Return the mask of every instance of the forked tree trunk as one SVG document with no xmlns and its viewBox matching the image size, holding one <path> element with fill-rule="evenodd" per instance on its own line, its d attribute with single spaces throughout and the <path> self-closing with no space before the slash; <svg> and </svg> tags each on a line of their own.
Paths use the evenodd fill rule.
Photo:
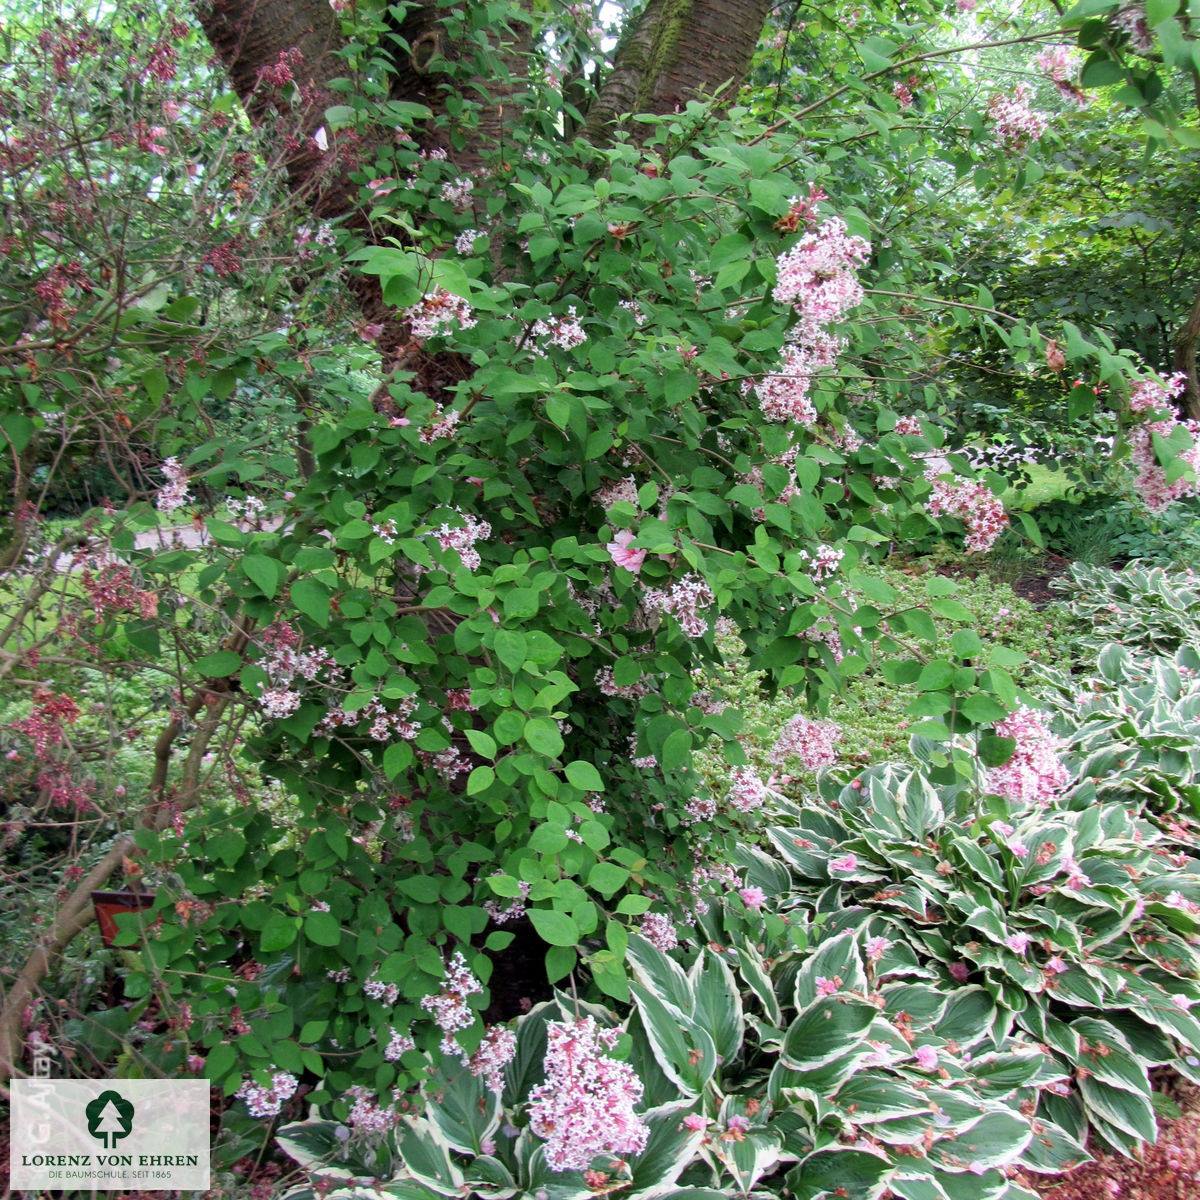
<svg viewBox="0 0 1200 1200">
<path fill-rule="evenodd" d="M 689 101 L 728 84 L 725 100 L 733 100 L 744 80 L 765 21 L 773 6 L 768 0 L 649 0 L 637 22 L 623 35 L 615 54 L 613 70 L 586 116 L 587 133 L 594 142 L 603 139 L 621 114 L 642 113 L 666 114 L 681 108 Z"/>
</svg>

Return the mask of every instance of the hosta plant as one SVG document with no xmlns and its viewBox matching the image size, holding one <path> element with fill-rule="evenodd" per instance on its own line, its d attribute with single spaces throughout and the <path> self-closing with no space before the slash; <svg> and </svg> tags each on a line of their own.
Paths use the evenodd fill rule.
<svg viewBox="0 0 1200 1200">
<path fill-rule="evenodd" d="M 783 806 L 769 837 L 797 879 L 789 903 L 807 906 L 827 935 L 850 930 L 893 942 L 888 952 L 909 958 L 915 996 L 936 1007 L 950 988 L 967 986 L 980 1003 L 979 1028 L 1039 1048 L 1067 1081 L 1040 1092 L 1027 1114 L 1071 1135 L 1033 1140 L 1027 1153 L 1041 1169 L 1061 1170 L 1091 1126 L 1107 1143 L 1127 1153 L 1156 1134 L 1149 1070 L 1168 1063 L 1190 1078 L 1200 1078 L 1200 1022 L 1188 1011 L 1200 998 L 1200 960 L 1194 942 L 1200 923 L 1200 898 L 1187 828 L 1176 823 L 1169 834 L 1121 804 L 1101 800 L 1089 780 L 1073 786 L 1065 799 L 1023 805 L 978 791 L 972 782 L 935 788 L 919 770 L 903 775 L 885 764 L 865 771 L 846 786 L 828 778 L 804 804 Z M 960 1062 L 963 1046 L 940 1057 Z"/>
<path fill-rule="evenodd" d="M 406 1198 L 469 1195 L 563 1200 L 613 1192 L 643 1200 L 716 1200 L 716 1196 L 873 1197 L 937 1200 L 982 1196 L 994 1200 L 1029 1200 L 1031 1194 L 1009 1181 L 1006 1167 L 1068 1166 L 1087 1158 L 1075 1137 L 1049 1120 L 1029 1121 L 1043 1090 L 1067 1086 L 1062 1066 L 992 1020 L 992 1000 L 980 986 L 936 986 L 904 941 L 889 939 L 883 918 L 823 936 L 814 954 L 807 951 L 801 912 L 762 922 L 758 939 L 745 936 L 742 907 L 735 902 L 702 916 L 708 946 L 690 951 L 688 969 L 641 938 L 630 939 L 634 1008 L 626 1018 L 560 994 L 518 1021 L 513 1055 L 494 1093 L 455 1058 L 442 1058 L 423 1090 L 419 1109 L 399 1117 L 383 1138 L 318 1119 L 284 1128 L 279 1142 L 311 1175 L 295 1198 L 321 1193 L 333 1200 L 372 1190 Z M 777 863 L 748 851 L 751 875 L 784 889 L 788 873 Z M 608 1030 L 621 1064 L 593 1053 L 596 1029 Z M 634 1116 L 627 1106 L 631 1082 L 639 1103 Z M 564 1040 L 577 1057 L 564 1066 Z"/>
<path fill-rule="evenodd" d="M 1116 641 L 1131 646 L 1140 645 L 1157 654 L 1171 654 L 1184 645 L 1200 646 L 1200 579 L 1193 570 L 1171 570 L 1134 563 L 1119 572 L 1078 563 L 1056 584 L 1066 592 L 1070 611 L 1085 629 L 1081 640 L 1097 646 Z"/>
<path fill-rule="evenodd" d="M 1121 800 L 1128 806 L 1148 806 L 1155 812 L 1171 812 L 1183 807 L 1200 813 L 1200 645 L 1183 645 L 1172 657 L 1136 654 L 1121 644 L 1109 643 L 1100 650 L 1095 671 L 1083 677 L 1057 677 L 1047 699 L 1075 725 L 1066 749 L 1077 777 L 1091 782 L 1100 798 Z"/>
</svg>

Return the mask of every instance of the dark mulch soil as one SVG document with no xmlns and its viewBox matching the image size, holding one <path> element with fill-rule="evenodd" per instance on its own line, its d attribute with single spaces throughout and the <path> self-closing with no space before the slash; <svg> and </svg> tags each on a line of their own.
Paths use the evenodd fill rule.
<svg viewBox="0 0 1200 1200">
<path fill-rule="evenodd" d="M 1183 1115 L 1172 1121 L 1160 1120 L 1157 1144 L 1146 1147 L 1140 1159 L 1128 1159 L 1091 1148 L 1095 1161 L 1065 1175 L 1019 1177 L 1018 1181 L 1036 1191 L 1046 1200 L 1200 1200 L 1200 1089 L 1175 1078 L 1163 1089 L 1183 1109 Z"/>
<path fill-rule="evenodd" d="M 1070 565 L 1070 561 L 1056 556 L 1046 555 L 1039 564 L 1037 569 L 1024 572 L 1010 584 L 1013 592 L 1038 607 L 1042 607 L 1060 598 L 1060 594 L 1051 587 L 1051 581 L 1065 573 Z"/>
</svg>

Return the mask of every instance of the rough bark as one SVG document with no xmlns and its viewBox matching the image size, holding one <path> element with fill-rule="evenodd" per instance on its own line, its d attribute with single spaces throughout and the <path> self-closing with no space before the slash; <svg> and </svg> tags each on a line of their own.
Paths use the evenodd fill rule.
<svg viewBox="0 0 1200 1200">
<path fill-rule="evenodd" d="M 1190 419 L 1200 419 L 1200 374 L 1198 370 L 1198 350 L 1200 346 L 1200 292 L 1198 294 L 1187 319 L 1175 336 L 1173 350 L 1173 369 L 1186 375 L 1186 388 L 1179 402 L 1184 416 Z"/>
<path fill-rule="evenodd" d="M 629 113 L 670 113 L 698 96 L 714 93 L 722 84 L 731 84 L 730 99 L 743 81 L 765 21 L 772 7 L 770 0 L 650 0 L 635 24 L 628 30 L 617 48 L 613 69 L 586 118 L 587 131 L 591 140 L 603 139 L 619 116 Z"/>
<path fill-rule="evenodd" d="M 324 92 L 325 85 L 332 79 L 345 74 L 345 63 L 336 55 L 343 43 L 337 19 L 326 0 L 214 0 L 197 8 L 197 16 L 250 119 L 258 126 L 269 120 L 274 110 L 274 91 L 260 82 L 261 73 L 298 49 L 301 57 L 291 68 L 297 83 Z M 344 182 L 335 176 L 326 179 L 325 158 L 312 136 L 323 121 L 322 109 L 310 104 L 301 111 L 301 135 L 286 161 L 293 189 L 310 191 L 313 211 L 319 217 L 342 216 L 353 202 Z"/>
</svg>

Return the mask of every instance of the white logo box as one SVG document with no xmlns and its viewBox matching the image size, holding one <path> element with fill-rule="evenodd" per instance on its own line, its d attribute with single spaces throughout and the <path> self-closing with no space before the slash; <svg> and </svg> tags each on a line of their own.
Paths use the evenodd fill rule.
<svg viewBox="0 0 1200 1200">
<path fill-rule="evenodd" d="M 142 1190 L 206 1190 L 210 1185 L 210 1102 L 208 1082 L 201 1080 L 69 1080 L 30 1078 L 11 1080 L 10 1186 L 15 1190 L 111 1191 Z"/>
</svg>

